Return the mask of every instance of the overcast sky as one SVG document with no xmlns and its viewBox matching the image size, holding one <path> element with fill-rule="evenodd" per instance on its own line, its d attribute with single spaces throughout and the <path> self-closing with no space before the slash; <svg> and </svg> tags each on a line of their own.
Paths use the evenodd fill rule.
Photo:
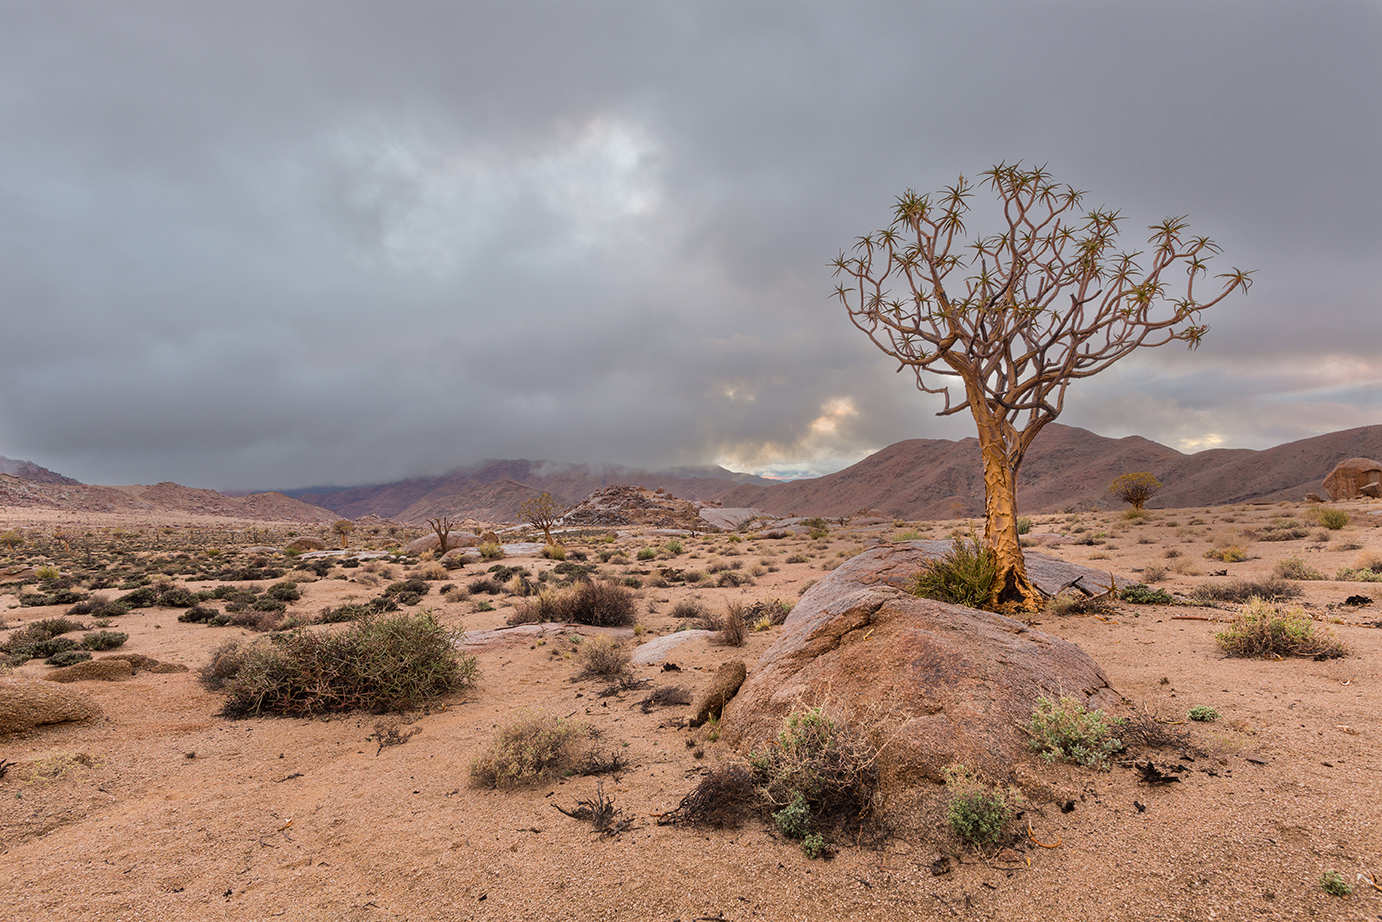
<svg viewBox="0 0 1382 922">
<path fill-rule="evenodd" d="M 1142 435 L 1183 450 L 1265 446 L 1382 420 L 1382 2 L 1223 0 L 936 2 L 252 2 L 0 0 L 0 451 L 93 483 L 176 482 L 226 489 L 382 482 L 494 457 L 657 466 L 703 462 L 776 475 L 830 472 L 899 439 L 972 436 L 969 416 L 950 417 L 847 321 L 827 264 L 857 236 L 886 225 L 898 193 L 935 190 L 1006 159 L 1039 165 L 1127 215 L 1126 246 L 1140 246 L 1148 224 L 1175 213 L 1223 246 L 1219 265 L 1258 269 L 1253 287 L 1205 315 L 1212 328 L 1202 349 L 1151 349 L 1097 378 L 1073 385 L 1061 421 L 1109 436 Z"/>
</svg>

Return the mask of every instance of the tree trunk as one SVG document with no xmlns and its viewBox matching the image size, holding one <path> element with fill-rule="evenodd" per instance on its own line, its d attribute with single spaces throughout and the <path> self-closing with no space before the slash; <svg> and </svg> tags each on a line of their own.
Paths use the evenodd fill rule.
<svg viewBox="0 0 1382 922">
<path fill-rule="evenodd" d="M 1018 533 L 1015 490 L 1016 470 L 1009 460 L 1009 449 L 1000 422 L 986 413 L 976 401 L 971 405 L 977 425 L 984 471 L 986 520 L 985 525 L 985 545 L 994 553 L 997 572 L 990 606 L 997 610 L 1037 611 L 1044 596 L 1028 579 Z"/>
</svg>

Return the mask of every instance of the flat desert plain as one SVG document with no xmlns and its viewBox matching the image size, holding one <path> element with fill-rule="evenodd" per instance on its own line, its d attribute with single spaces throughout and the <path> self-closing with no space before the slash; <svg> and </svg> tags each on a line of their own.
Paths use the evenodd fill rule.
<svg viewBox="0 0 1382 922">
<path fill-rule="evenodd" d="M 1380 504 L 1342 503 L 1351 521 L 1335 531 L 1314 523 L 1306 504 L 1153 510 L 1136 522 L 1109 511 L 1033 516 L 1033 550 L 1173 591 L 1177 604 L 1121 604 L 1100 614 L 1032 615 L 1030 624 L 1078 644 L 1100 664 L 1126 702 L 1187 736 L 1180 747 L 1127 753 L 1106 771 L 1032 760 L 1022 771 L 1025 800 L 1003 846 L 980 850 L 959 841 L 946 825 L 942 785 L 910 816 L 882 815 L 875 834 L 830 842 L 832 857 L 813 860 L 761 818 L 727 829 L 658 824 L 715 764 L 744 757 L 717 739 L 714 726 L 687 727 L 688 706 L 639 707 L 652 688 L 679 684 L 694 696 L 729 659 L 753 664 L 783 629 L 750 630 L 744 647 L 717 646 L 701 634 L 666 657 L 679 668 L 633 666 L 646 686 L 600 697 L 609 680 L 574 680 L 590 628 L 511 636 L 475 648 L 480 674 L 474 686 L 409 714 L 233 719 L 218 716 L 224 700 L 198 680 L 219 645 L 256 636 L 243 628 L 179 622 L 179 608 L 137 608 L 109 625 L 130 636 L 121 649 L 190 669 L 71 684 L 99 704 L 104 717 L 0 736 L 0 907 L 13 920 L 727 920 L 911 919 L 1156 920 L 1382 919 L 1382 583 L 1335 579 L 1343 568 L 1382 567 Z M 594 535 L 567 540 L 607 577 L 637 580 L 638 630 L 626 649 L 682 628 L 675 605 L 691 600 L 718 614 L 734 602 L 790 603 L 849 556 L 886 541 L 943 537 L 974 522 L 832 524 L 826 537 L 684 536 L 674 554 L 666 536 L 629 533 L 608 544 Z M 21 529 L 30 542 L 10 556 L 25 561 L 38 546 L 62 570 L 75 558 L 123 542 L 108 571 L 162 568 L 191 591 L 221 586 L 203 570 L 178 574 L 211 551 L 244 565 L 237 547 L 283 540 L 290 526 L 243 525 L 212 518 L 145 521 L 0 509 L 0 530 Z M 1352 652 L 1337 660 L 1228 658 L 1214 642 L 1236 606 L 1188 602 L 1197 588 L 1270 577 L 1285 560 L 1326 578 L 1290 581 L 1319 629 L 1332 631 Z M 438 574 L 436 561 L 383 559 L 323 573 L 289 572 L 304 594 L 289 610 L 302 614 L 369 598 L 418 569 L 431 580 L 418 608 L 474 636 L 503 626 L 521 599 L 465 591 L 490 563 Z M 501 727 L 522 709 L 587 723 L 622 767 L 510 791 L 472 786 L 469 767 Z M 38 589 L 12 580 L 0 585 L 0 614 L 10 629 L 65 613 L 70 605 L 20 607 L 20 594 Z M 608 836 L 558 811 L 598 797 L 613 798 L 623 830 Z M 1148 759 L 1176 771 L 1177 783 L 1149 786 L 1131 764 Z M 538 574 L 557 563 L 531 554 L 499 561 Z M 38 679 L 53 668 L 33 659 L 11 673 Z M 1331 871 L 1353 891 L 1331 896 L 1320 883 Z M 1217 722 L 1186 721 L 1193 705 L 1216 708 Z M 1204 556 L 1237 547 L 1248 559 L 1229 563 Z M 682 579 L 661 585 L 661 568 L 681 569 Z M 66 550 L 50 536 L 58 526 L 73 540 Z M 1264 541 L 1296 526 L 1300 537 Z"/>
</svg>

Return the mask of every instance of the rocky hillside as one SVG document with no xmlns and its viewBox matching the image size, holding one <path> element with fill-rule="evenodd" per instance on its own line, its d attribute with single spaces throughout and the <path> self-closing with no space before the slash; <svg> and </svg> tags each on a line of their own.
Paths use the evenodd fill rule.
<svg viewBox="0 0 1382 922">
<path fill-rule="evenodd" d="M 53 484 L 79 485 L 80 481 L 54 472 L 29 461 L 11 459 L 0 455 L 0 474 L 6 474 L 19 479 L 36 483 Z"/>
<path fill-rule="evenodd" d="M 74 481 L 58 483 L 37 482 L 0 473 L 0 506 L 70 510 L 75 512 L 150 513 L 185 513 L 264 521 L 315 523 L 330 523 L 340 517 L 332 512 L 277 493 L 261 493 L 238 497 L 229 497 L 212 490 L 186 487 L 167 482 L 149 486 L 91 486 Z"/>
</svg>

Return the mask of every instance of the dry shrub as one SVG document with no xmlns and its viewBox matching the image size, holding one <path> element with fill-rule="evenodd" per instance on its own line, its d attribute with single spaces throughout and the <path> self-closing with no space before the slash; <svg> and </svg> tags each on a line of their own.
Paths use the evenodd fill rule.
<svg viewBox="0 0 1382 922">
<path fill-rule="evenodd" d="M 1187 749 L 1190 744 L 1189 732 L 1177 728 L 1180 721 L 1168 722 L 1140 705 L 1132 711 L 1120 728 L 1120 736 L 1125 745 L 1135 745 L 1147 748 L 1166 748 Z"/>
<path fill-rule="evenodd" d="M 1045 609 L 1048 614 L 1055 616 L 1075 616 L 1096 615 L 1115 611 L 1117 607 L 1112 600 L 1106 597 L 1087 597 L 1076 592 L 1064 591 L 1049 598 L 1046 602 Z"/>
<path fill-rule="evenodd" d="M 855 721 L 830 716 L 824 707 L 797 708 L 784 721 L 782 730 L 761 749 L 750 754 L 749 759 L 763 799 L 772 809 L 780 810 L 801 801 L 809 809 L 813 822 L 850 822 L 866 815 L 873 807 L 878 785 L 877 755 L 879 751 L 866 727 Z"/>
<path fill-rule="evenodd" d="M 683 619 L 695 619 L 704 620 L 709 617 L 709 612 L 700 602 L 693 600 L 681 600 L 674 604 L 669 614 L 672 618 Z"/>
<path fill-rule="evenodd" d="M 551 589 L 543 588 L 535 595 L 521 601 L 506 621 L 510 625 L 533 623 L 556 622 L 565 620 L 561 595 Z"/>
<path fill-rule="evenodd" d="M 746 766 L 736 763 L 728 763 L 716 767 L 688 794 L 682 799 L 676 808 L 661 815 L 657 821 L 659 825 L 680 825 L 705 826 L 718 829 L 739 827 L 745 814 L 755 808 L 756 788 L 753 772 Z"/>
<path fill-rule="evenodd" d="M 497 732 L 486 749 L 470 763 L 470 778 L 473 786 L 508 789 L 533 784 L 571 772 L 580 761 L 592 732 L 586 725 L 525 710 L 519 712 Z"/>
<path fill-rule="evenodd" d="M 449 571 L 441 563 L 433 562 L 415 568 L 412 572 L 412 576 L 427 581 L 443 581 L 449 578 Z"/>
<path fill-rule="evenodd" d="M 748 629 L 747 620 L 750 614 L 741 601 L 731 601 L 722 616 L 708 616 L 705 620 L 706 628 L 717 632 L 711 641 L 716 644 L 737 647 L 745 645 Z"/>
<path fill-rule="evenodd" d="M 1254 580 L 1234 580 L 1224 583 L 1212 583 L 1195 587 L 1190 594 L 1192 600 L 1203 603 L 1218 602 L 1244 603 L 1253 598 L 1257 598 L 1269 601 L 1284 601 L 1298 597 L 1301 593 L 1300 588 L 1280 578 L 1273 577 L 1268 579 Z"/>
<path fill-rule="evenodd" d="M 1292 556 L 1277 563 L 1273 571 L 1273 576 L 1280 579 L 1293 580 L 1325 580 L 1324 574 L 1304 562 L 1300 557 Z"/>
<path fill-rule="evenodd" d="M 630 654 L 619 644 L 606 637 L 595 637 L 582 644 L 577 659 L 583 668 L 576 678 L 588 678 L 595 677 L 615 678 L 627 675 L 631 662 Z"/>
<path fill-rule="evenodd" d="M 587 625 L 612 627 L 632 625 L 636 619 L 636 604 L 633 594 L 629 589 L 606 582 L 581 582 L 563 598 L 562 603 L 565 620 Z"/>
<path fill-rule="evenodd" d="M 1316 624 L 1301 607 L 1285 609 L 1260 599 L 1252 599 L 1247 603 L 1227 629 L 1215 635 L 1216 642 L 1228 655 L 1250 657 L 1275 657 L 1294 656 L 1327 659 L 1346 656 L 1350 649 L 1329 630 Z"/>
<path fill-rule="evenodd" d="M 1375 573 L 1382 573 L 1382 551 L 1372 550 L 1368 550 L 1358 556 L 1354 564 L 1354 569 L 1361 570 L 1369 570 Z"/>
<path fill-rule="evenodd" d="M 235 662 L 221 664 L 230 651 L 213 658 L 212 673 L 229 673 L 220 682 L 228 697 L 223 714 L 231 718 L 271 713 L 298 716 L 348 710 L 395 711 L 419 706 L 442 694 L 472 685 L 479 671 L 474 657 L 461 656 L 455 647 L 456 633 L 439 625 L 429 612 L 363 619 L 340 633 L 328 634 L 297 630 L 260 639 L 234 652 Z"/>
</svg>

